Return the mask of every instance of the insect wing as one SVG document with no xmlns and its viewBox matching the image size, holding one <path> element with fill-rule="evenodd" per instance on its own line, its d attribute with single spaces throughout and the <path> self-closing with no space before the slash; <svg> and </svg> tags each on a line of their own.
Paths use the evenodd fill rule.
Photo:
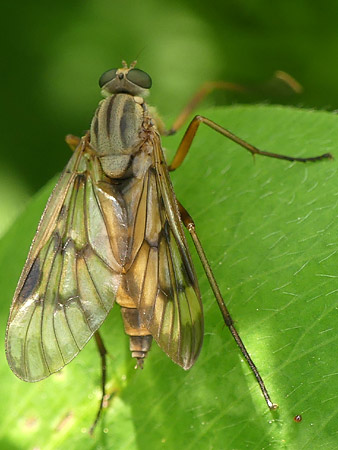
<svg viewBox="0 0 338 450">
<path fill-rule="evenodd" d="M 155 222 L 157 213 L 160 225 L 159 238 L 157 249 L 149 247 L 145 272 L 143 290 L 146 294 L 141 296 L 139 305 L 140 315 L 149 331 L 160 346 L 174 362 L 187 369 L 193 365 L 201 349 L 203 338 L 203 315 L 199 289 L 190 254 L 188 249 L 173 190 L 164 157 L 159 137 L 155 133 L 153 137 L 155 172 L 150 172 L 148 190 L 148 205 L 152 204 L 152 213 L 147 214 L 155 214 L 151 222 Z M 155 300 L 149 301 L 152 297 L 155 288 Z M 141 257 L 144 248 L 140 248 L 139 257 Z M 152 228 L 147 223 L 146 230 Z"/>
<path fill-rule="evenodd" d="M 38 381 L 59 370 L 76 356 L 105 319 L 113 304 L 119 284 L 119 275 L 114 271 L 109 252 L 109 232 L 106 227 L 91 173 L 87 167 L 91 157 L 86 152 L 86 143 L 83 139 L 65 169 L 48 202 L 39 225 L 15 293 L 7 326 L 6 349 L 7 359 L 12 370 L 20 378 L 26 381 Z"/>
</svg>

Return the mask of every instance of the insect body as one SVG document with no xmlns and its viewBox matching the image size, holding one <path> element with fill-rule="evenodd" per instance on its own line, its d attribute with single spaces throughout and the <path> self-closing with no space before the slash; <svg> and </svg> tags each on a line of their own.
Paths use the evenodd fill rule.
<svg viewBox="0 0 338 450">
<path fill-rule="evenodd" d="M 200 351 L 203 337 L 203 315 L 199 289 L 183 229 L 183 222 L 189 230 L 226 323 L 254 373 L 269 407 L 274 408 L 263 382 L 232 322 L 195 231 L 193 220 L 175 197 L 161 146 L 159 130 L 143 98 L 151 86 L 151 79 L 145 72 L 125 64 L 123 68 L 110 70 L 101 77 L 100 84 L 106 97 L 98 106 L 89 131 L 82 139 L 68 138 L 74 152 L 51 196 L 42 217 L 14 296 L 7 328 L 6 351 L 10 367 L 17 376 L 26 381 L 38 381 L 59 370 L 72 360 L 94 334 L 100 351 L 102 364 L 102 400 L 95 424 L 101 411 L 106 377 L 105 349 L 98 330 L 116 301 L 120 306 L 126 332 L 130 337 L 130 351 L 141 368 L 153 338 L 173 361 L 187 370 L 193 365 Z M 258 150 L 206 118 L 197 115 L 190 124 L 169 170 L 173 170 L 181 164 L 190 146 L 199 124 L 203 122 L 253 153 L 285 159 L 305 161 L 326 158 L 329 154 L 307 159 L 286 157 Z M 184 119 L 180 120 L 170 132 L 175 131 Z"/>
<path fill-rule="evenodd" d="M 143 89 L 127 80 L 132 74 L 143 75 L 138 69 L 121 69 L 111 83 L 104 84 L 106 90 L 113 89 L 114 93 L 101 102 L 95 114 L 89 133 L 81 140 L 52 195 L 42 218 L 14 299 L 7 332 L 7 357 L 13 371 L 25 381 L 38 381 L 60 369 L 76 356 L 107 316 L 115 300 L 120 305 L 126 331 L 130 336 L 130 346 L 133 356 L 142 361 L 150 347 L 152 336 L 173 360 L 187 369 L 195 360 L 202 344 L 203 326 L 201 303 L 195 275 L 166 168 L 158 134 L 142 98 L 137 96 Z M 120 75 L 123 82 L 121 88 L 110 88 L 120 81 Z"/>
</svg>

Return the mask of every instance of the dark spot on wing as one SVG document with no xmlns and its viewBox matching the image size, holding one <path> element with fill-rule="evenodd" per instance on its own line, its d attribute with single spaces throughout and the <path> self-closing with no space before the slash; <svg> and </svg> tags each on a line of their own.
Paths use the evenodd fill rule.
<svg viewBox="0 0 338 450">
<path fill-rule="evenodd" d="M 180 253 L 182 260 L 180 267 L 181 274 L 183 275 L 184 281 L 186 286 L 194 286 L 196 282 L 195 277 L 190 260 L 187 254 L 181 249 L 179 245 L 178 244 L 178 249 Z M 164 236 L 164 237 L 167 242 L 169 246 L 170 244 L 171 236 L 170 231 L 170 227 L 168 221 L 166 220 L 161 231 L 161 235 Z"/>
<path fill-rule="evenodd" d="M 19 298 L 23 302 L 30 296 L 35 289 L 38 284 L 39 284 L 40 274 L 40 261 L 38 257 L 37 257 L 32 266 L 30 270 L 23 286 L 21 290 Z"/>
<path fill-rule="evenodd" d="M 66 213 L 67 208 L 65 204 L 63 204 L 60 210 L 59 214 L 58 219 L 61 220 L 63 219 Z"/>
<path fill-rule="evenodd" d="M 62 249 L 62 240 L 59 233 L 56 230 L 54 233 L 54 251 L 57 252 L 61 251 Z"/>
<path fill-rule="evenodd" d="M 168 286 L 161 286 L 161 292 L 165 295 L 167 302 L 171 301 L 171 303 L 174 299 L 174 291 L 172 287 L 173 286 L 166 287 Z"/>
<path fill-rule="evenodd" d="M 177 291 L 180 292 L 185 292 L 186 286 L 186 285 L 180 282 L 178 282 L 177 285 Z"/>
<path fill-rule="evenodd" d="M 78 175 L 77 173 L 76 182 L 75 181 L 74 186 L 77 190 L 78 189 L 84 185 L 86 181 L 87 177 L 84 173 L 79 173 Z"/>
<path fill-rule="evenodd" d="M 161 236 L 162 234 L 169 245 L 170 242 L 170 229 L 168 221 L 166 220 L 161 231 Z"/>
<path fill-rule="evenodd" d="M 190 264 L 187 260 L 185 265 L 182 261 L 181 268 L 181 272 L 183 276 L 185 283 L 189 286 L 193 286 L 195 283 L 195 277 Z M 182 259 L 186 260 L 186 256 Z"/>
</svg>

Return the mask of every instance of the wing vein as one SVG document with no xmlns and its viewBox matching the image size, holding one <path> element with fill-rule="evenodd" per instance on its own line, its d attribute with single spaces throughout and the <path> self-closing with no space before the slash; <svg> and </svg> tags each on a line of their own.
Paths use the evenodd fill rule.
<svg viewBox="0 0 338 450">
<path fill-rule="evenodd" d="M 59 303 L 59 296 L 60 288 L 62 273 L 64 265 L 64 256 L 62 256 L 61 263 L 60 274 L 58 282 L 58 287 L 56 293 L 57 298 L 56 303 L 56 305 L 54 305 L 53 320 L 52 319 L 53 330 L 55 338 L 56 343 L 60 354 L 64 365 L 65 365 L 65 362 L 61 348 L 56 334 L 55 323 L 55 310 L 57 306 Z"/>
<path fill-rule="evenodd" d="M 181 316 L 180 307 L 178 299 L 178 289 L 177 276 L 173 262 L 172 250 L 170 246 L 170 236 L 169 233 L 167 237 L 166 235 L 167 245 L 167 255 L 169 251 L 169 256 L 168 260 L 172 275 L 173 275 L 174 281 L 174 291 L 173 289 L 174 295 L 174 300 L 176 304 L 176 308 L 173 309 L 173 314 L 171 326 L 171 334 L 174 326 L 175 316 L 175 314 L 176 310 L 178 314 L 179 334 L 180 338 L 178 344 L 178 352 L 176 353 L 180 354 L 181 346 Z"/>
<path fill-rule="evenodd" d="M 48 364 L 45 352 L 44 344 L 43 339 L 43 326 L 44 320 L 45 302 L 42 302 L 42 311 L 41 315 L 40 332 L 40 339 L 42 354 L 46 364 L 49 373 L 52 373 Z M 57 237 L 58 237 L 58 246 L 59 247 L 55 248 L 52 262 L 50 269 L 50 271 L 48 275 L 46 284 L 45 293 L 47 292 L 49 286 L 51 275 L 57 254 L 60 248 L 61 239 L 59 235 L 55 232 L 51 235 Z M 54 242 L 52 238 L 50 246 Z M 55 247 L 55 242 L 54 245 Z"/>
<path fill-rule="evenodd" d="M 86 311 L 83 306 L 81 302 L 81 298 L 80 294 L 81 294 L 79 287 L 78 278 L 78 270 L 79 270 L 77 260 L 76 265 L 76 275 L 77 291 L 79 295 L 76 298 L 78 299 L 76 300 L 79 306 L 79 307 L 83 313 L 83 315 L 88 326 L 88 327 L 93 334 L 94 332 L 91 327 L 86 314 Z"/>
<path fill-rule="evenodd" d="M 100 202 L 97 197 L 94 187 L 93 183 L 92 185 L 92 190 L 94 197 L 96 203 L 100 212 L 104 223 L 108 238 L 110 248 L 111 252 L 114 257 L 115 258 L 113 249 L 108 230 L 108 227 L 104 212 L 103 211 Z M 90 244 L 89 235 L 88 237 L 88 241 Z M 108 264 L 106 263 L 105 263 L 106 265 Z M 109 268 L 111 267 L 109 266 L 108 266 Z"/>
<path fill-rule="evenodd" d="M 77 342 L 76 341 L 75 337 L 72 330 L 66 313 L 68 311 L 64 308 L 62 308 L 66 322 L 68 326 L 70 333 L 73 339 L 75 344 L 79 351 L 79 353 L 81 349 L 80 348 Z M 72 359 L 76 356 L 74 354 L 74 357 Z"/>
<path fill-rule="evenodd" d="M 84 189 L 83 204 L 84 218 L 85 226 L 84 226 L 88 243 L 90 242 L 89 238 L 88 225 L 88 219 L 86 207 L 87 182 L 86 184 L 85 182 Z M 83 259 L 87 269 L 87 271 L 91 280 L 100 302 L 103 308 L 106 312 L 106 313 L 110 312 L 106 308 L 98 290 L 88 266 L 87 261 L 85 257 L 85 255 L 83 255 Z M 92 246 L 90 246 L 92 250 L 93 250 Z M 94 252 L 96 254 L 95 249 Z"/>
<path fill-rule="evenodd" d="M 23 353 L 23 357 L 25 372 L 25 378 L 27 378 L 28 374 L 28 369 L 26 356 L 27 352 L 27 339 L 28 333 L 31 323 L 32 319 L 36 309 L 37 306 L 36 303 L 33 311 L 28 322 L 28 325 L 26 329 L 24 343 Z"/>
<path fill-rule="evenodd" d="M 113 270 L 100 256 L 91 245 L 90 242 L 89 235 L 89 231 L 88 216 L 85 201 L 86 203 L 87 186 L 87 182 L 84 187 L 84 195 L 83 199 L 84 203 L 83 207 L 84 213 L 85 228 L 87 240 L 93 252 L 104 264 L 109 270 Z M 84 261 L 86 265 L 88 273 L 96 292 L 97 292 L 98 296 L 98 297 L 103 308 L 106 311 L 107 315 L 109 311 L 106 307 L 102 299 L 96 284 L 89 269 L 87 261 L 84 254 Z M 99 203 L 96 197 L 95 192 L 94 194 L 95 200 L 98 204 Z M 106 226 L 106 222 L 104 221 L 104 222 Z M 108 235 L 108 230 L 107 233 Z"/>
<path fill-rule="evenodd" d="M 148 251 L 146 267 L 145 276 L 143 278 L 142 282 L 142 286 L 140 292 L 139 304 L 140 304 L 144 289 L 145 282 L 148 266 L 149 263 L 150 249 Z"/>
<path fill-rule="evenodd" d="M 135 226 L 137 218 L 139 212 L 139 208 L 142 200 L 146 182 L 147 182 L 147 199 L 148 197 L 148 186 L 149 188 L 148 178 L 149 174 L 147 172 L 147 177 L 146 175 L 143 179 L 142 190 L 139 198 L 138 203 L 136 207 L 136 212 L 134 224 L 133 229 L 132 240 L 131 238 L 130 248 L 132 248 L 132 245 L 135 239 L 136 226 Z M 145 215 L 145 223 L 146 225 L 146 221 L 147 215 Z M 147 205 L 147 200 L 146 202 L 146 207 Z"/>
<path fill-rule="evenodd" d="M 86 258 L 84 257 L 83 259 L 87 269 L 88 274 L 96 292 L 98 296 L 99 301 L 106 313 L 110 312 L 109 311 L 104 304 L 98 289 L 96 283 L 95 283 L 91 273 L 88 266 Z"/>
</svg>

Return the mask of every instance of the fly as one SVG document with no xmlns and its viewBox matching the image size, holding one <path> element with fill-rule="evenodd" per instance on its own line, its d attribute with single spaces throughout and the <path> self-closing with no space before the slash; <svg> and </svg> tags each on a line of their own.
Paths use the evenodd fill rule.
<svg viewBox="0 0 338 450">
<path fill-rule="evenodd" d="M 207 91 L 200 91 L 178 118 L 171 129 L 166 132 L 160 120 L 152 114 L 144 99 L 152 84 L 150 76 L 132 63 L 129 67 L 123 62 L 123 68 L 106 71 L 98 81 L 105 99 L 101 101 L 92 120 L 90 130 L 80 139 L 69 135 L 66 140 L 74 152 L 51 195 L 41 219 L 13 299 L 6 334 L 6 354 L 11 369 L 21 379 L 30 382 L 39 381 L 58 371 L 75 358 L 93 335 L 101 355 L 102 398 L 91 432 L 99 420 L 105 395 L 106 373 L 106 348 L 98 331 L 116 301 L 120 307 L 125 331 L 129 336 L 131 354 L 141 368 L 154 340 L 173 361 L 185 369 L 191 368 L 200 353 L 203 337 L 203 313 L 200 293 L 195 271 L 184 234 L 183 224 L 189 231 L 225 322 L 256 378 L 268 407 L 272 410 L 278 406 L 272 402 L 262 379 L 235 327 L 217 284 L 195 229 L 195 225 L 187 210 L 176 200 L 169 174 L 180 166 L 188 152 L 200 123 L 204 124 L 240 145 L 253 154 L 293 161 L 305 162 L 331 158 L 330 154 L 307 158 L 290 157 L 260 150 L 203 116 L 195 116 L 188 127 L 171 164 L 167 165 L 161 145 L 160 134 L 175 134 Z M 227 86 L 217 83 L 208 88 Z"/>
</svg>

